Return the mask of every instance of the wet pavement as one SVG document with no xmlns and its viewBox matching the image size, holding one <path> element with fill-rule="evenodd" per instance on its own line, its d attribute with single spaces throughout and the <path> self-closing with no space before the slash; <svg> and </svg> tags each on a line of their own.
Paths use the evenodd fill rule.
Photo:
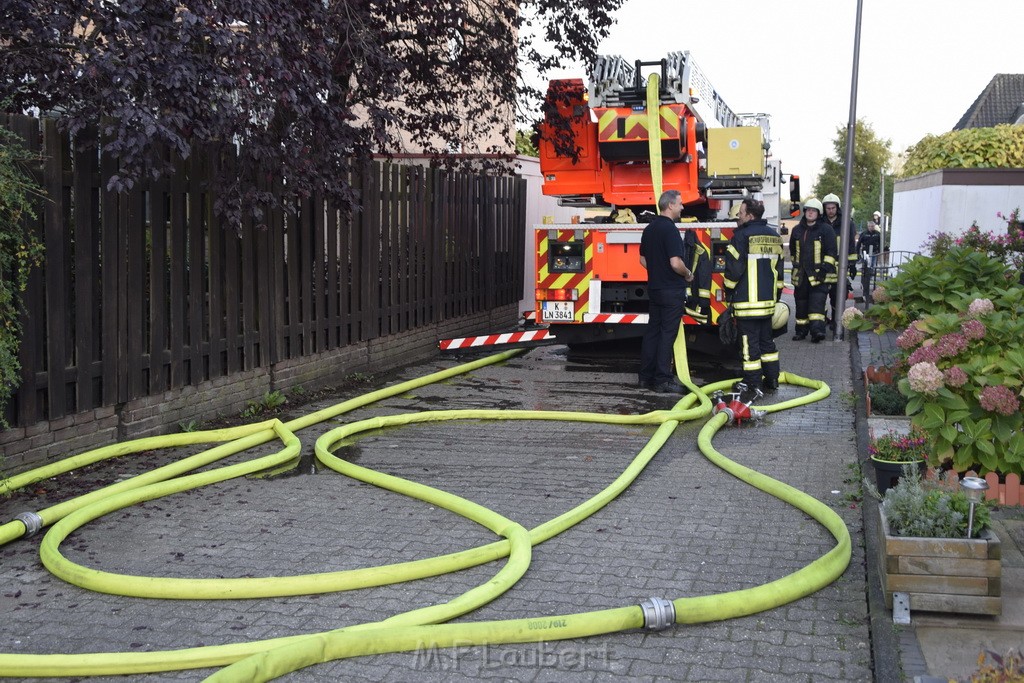
<svg viewBox="0 0 1024 683">
<path fill-rule="evenodd" d="M 621 344 L 587 354 L 548 346 L 440 383 L 422 387 L 301 431 L 304 458 L 296 476 L 237 479 L 119 510 L 80 528 L 61 547 L 67 557 L 89 567 L 117 573 L 188 578 L 296 575 L 375 566 L 454 552 L 494 540 L 493 534 L 451 512 L 349 479 L 311 464 L 315 438 L 342 423 L 374 416 L 429 410 L 478 408 L 591 411 L 622 415 L 671 408 L 676 398 L 636 389 L 637 348 Z M 773 414 L 761 424 L 723 430 L 714 442 L 720 452 L 742 464 L 788 483 L 831 505 L 847 524 L 853 540 L 851 565 L 835 583 L 804 598 L 748 617 L 650 632 L 635 630 L 577 640 L 521 645 L 490 644 L 363 657 L 320 664 L 286 676 L 287 680 L 444 681 L 486 679 L 528 681 L 898 681 L 899 656 L 880 662 L 871 623 L 879 616 L 870 612 L 857 435 L 859 425 L 854 383 L 857 361 L 851 342 L 795 342 L 780 338 L 783 370 L 828 382 L 833 393 L 821 402 Z M 809 516 L 717 469 L 696 448 L 697 423 L 684 423 L 627 491 L 593 516 L 535 548 L 529 571 L 510 591 L 456 622 L 542 617 L 637 604 L 648 597 L 703 596 L 757 586 L 796 571 L 833 548 L 833 537 Z M 247 600 L 163 600 L 123 597 L 86 591 L 52 576 L 38 560 L 41 535 L 0 547 L 0 653 L 142 652 L 241 642 L 323 631 L 366 622 L 448 600 L 489 579 L 504 563 L 495 562 L 438 577 L 357 591 Z M 349 439 L 338 452 L 352 462 L 456 493 L 532 529 L 587 499 L 617 477 L 654 432 L 654 427 L 568 422 L 467 420 L 389 428 Z M 166 453 L 145 453 L 67 475 L 74 484 L 49 480 L 0 502 L 0 519 L 44 506 L 97 480 L 114 480 L 199 448 Z M 387 378 L 388 385 L 451 367 L 467 359 L 447 356 L 403 368 Z M 690 365 L 698 384 L 737 374 L 734 368 L 695 358 Z M 214 668 L 135 675 L 138 680 L 201 680 Z M 301 412 L 315 411 L 373 388 L 373 384 L 309 403 Z M 775 400 L 797 397 L 807 390 L 784 385 Z"/>
</svg>

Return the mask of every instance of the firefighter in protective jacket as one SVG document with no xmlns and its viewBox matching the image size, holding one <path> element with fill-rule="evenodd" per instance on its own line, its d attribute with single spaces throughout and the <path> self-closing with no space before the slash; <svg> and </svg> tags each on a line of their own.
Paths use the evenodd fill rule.
<svg viewBox="0 0 1024 683">
<path fill-rule="evenodd" d="M 778 388 L 780 369 L 778 352 L 772 334 L 772 315 L 782 291 L 784 262 L 782 243 L 778 233 L 763 220 L 764 204 L 758 200 L 747 198 L 742 201 L 737 218 L 738 226 L 726 250 L 724 281 L 733 314 L 737 323 L 743 366 L 743 381 L 748 390 L 763 389 L 771 393 Z"/>
<path fill-rule="evenodd" d="M 804 216 L 791 234 L 790 246 L 796 315 L 794 340 L 803 340 L 810 333 L 812 342 L 820 342 L 826 336 L 825 306 L 830 277 L 835 274 L 837 266 L 835 232 L 821 219 L 822 203 L 813 198 L 804 203 Z"/>
</svg>

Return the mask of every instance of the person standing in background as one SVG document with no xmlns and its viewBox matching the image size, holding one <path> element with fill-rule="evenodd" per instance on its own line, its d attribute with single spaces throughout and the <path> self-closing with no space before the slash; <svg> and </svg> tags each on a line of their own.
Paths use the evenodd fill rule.
<svg viewBox="0 0 1024 683">
<path fill-rule="evenodd" d="M 835 234 L 829 225 L 820 219 L 823 204 L 815 198 L 805 201 L 802 219 L 792 232 L 790 246 L 795 303 L 795 341 L 804 340 L 810 333 L 813 344 L 822 341 L 826 335 L 825 308 L 829 276 L 836 273 L 836 245 Z"/>
</svg>

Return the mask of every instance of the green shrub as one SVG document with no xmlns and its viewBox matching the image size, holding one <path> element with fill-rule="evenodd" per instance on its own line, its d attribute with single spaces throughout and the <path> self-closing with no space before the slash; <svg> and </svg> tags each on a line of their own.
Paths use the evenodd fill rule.
<svg viewBox="0 0 1024 683">
<path fill-rule="evenodd" d="M 954 246 L 939 257 L 918 256 L 906 263 L 898 274 L 881 285 L 882 296 L 876 296 L 876 303 L 868 308 L 861 317 L 852 318 L 846 325 L 850 330 L 874 330 L 880 333 L 889 330 L 903 330 L 913 321 L 921 316 L 963 310 L 970 301 L 1002 287 L 1016 280 L 1016 275 L 1001 261 L 969 247 Z"/>
<path fill-rule="evenodd" d="M 945 168 L 1024 168 L 1024 127 L 1005 124 L 993 127 L 956 130 L 939 135 L 927 135 L 908 150 L 901 176 L 907 177 Z"/>
<path fill-rule="evenodd" d="M 886 491 L 882 504 L 891 533 L 896 536 L 938 538 L 966 538 L 970 504 L 963 491 L 953 491 L 930 482 L 923 481 L 918 466 L 911 464 L 903 466 L 903 472 L 896 485 Z M 975 507 L 972 538 L 990 525 L 990 514 L 987 505 L 983 503 Z"/>
<path fill-rule="evenodd" d="M 872 412 L 881 415 L 904 415 L 907 402 L 907 398 L 900 393 L 896 386 L 888 384 L 869 384 L 869 392 L 871 399 Z"/>
</svg>

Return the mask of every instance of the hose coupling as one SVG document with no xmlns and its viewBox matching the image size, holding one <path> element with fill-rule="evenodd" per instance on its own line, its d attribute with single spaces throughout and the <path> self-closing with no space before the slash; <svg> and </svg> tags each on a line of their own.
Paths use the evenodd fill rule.
<svg viewBox="0 0 1024 683">
<path fill-rule="evenodd" d="M 41 516 L 34 512 L 23 512 L 16 515 L 14 519 L 22 522 L 26 529 L 24 537 L 31 537 L 40 531 L 43 527 L 43 520 Z"/>
<path fill-rule="evenodd" d="M 640 606 L 643 612 L 644 620 L 644 629 L 650 631 L 659 631 L 669 628 L 675 621 L 675 611 L 674 604 L 667 599 L 655 597 L 652 597 L 641 602 Z"/>
</svg>

